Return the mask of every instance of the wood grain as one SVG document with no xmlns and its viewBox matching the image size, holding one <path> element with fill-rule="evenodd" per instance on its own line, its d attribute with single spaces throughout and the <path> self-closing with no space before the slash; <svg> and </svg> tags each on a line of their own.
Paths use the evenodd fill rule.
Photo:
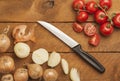
<svg viewBox="0 0 120 81">
<path fill-rule="evenodd" d="M 99 46 L 97 47 L 93 47 L 88 44 L 88 40 L 91 39 L 85 35 L 84 32 L 80 33 L 75 33 L 72 28 L 72 24 L 75 20 L 76 13 L 75 12 L 72 8 L 72 4 L 73 0 L 54 0 L 54 5 L 49 2 L 51 1 L 47 0 L 0 0 L 0 33 L 2 33 L 4 28 L 8 25 L 10 25 L 10 30 L 8 34 L 10 38 L 11 42 L 11 46 L 10 47 L 6 53 L 0 53 L 0 56 L 7 55 L 12 56 L 15 61 L 15 63 L 16 69 L 20 67 L 25 67 L 25 64 L 32 63 L 33 63 L 31 57 L 33 51 L 39 48 L 44 48 L 50 52 L 55 51 L 59 52 L 61 54 L 62 58 L 65 58 L 69 63 L 70 69 L 73 67 L 77 68 L 79 73 L 80 73 L 81 81 L 120 81 L 120 58 L 120 44 L 120 40 L 119 33 L 120 35 L 120 30 L 115 28 L 115 29 L 112 35 L 108 37 L 105 37 L 100 34 L 99 31 L 97 31 L 100 35 L 101 37 L 101 42 Z M 92 55 L 105 66 L 106 70 L 105 73 L 101 74 L 99 73 L 88 64 L 76 54 L 66 45 L 61 41 L 45 29 L 40 25 L 35 22 L 39 20 L 44 20 L 50 22 L 54 25 L 61 30 L 80 43 L 83 49 Z M 28 26 L 28 30 L 36 24 L 35 31 L 36 42 L 35 43 L 29 42 L 25 42 L 30 46 L 31 50 L 31 55 L 24 59 L 19 59 L 19 58 L 15 56 L 13 49 L 14 47 L 14 43 L 13 45 L 14 40 L 11 34 L 15 26 L 20 25 L 22 24 L 26 24 Z M 55 68 L 59 74 L 59 77 L 57 81 L 71 81 L 69 75 L 65 75 L 62 70 L 60 64 Z M 112 0 L 112 7 L 109 11 L 108 9 L 108 14 L 110 15 L 115 12 L 120 12 L 120 8 L 119 6 L 120 0 Z M 97 29 L 99 29 L 99 25 L 94 23 L 93 15 L 90 15 L 89 18 L 86 23 L 79 23 L 83 26 L 87 23 L 90 22 L 96 25 Z M 49 68 L 46 63 L 42 65 L 42 66 L 44 70 L 48 68 Z M 28 81 L 41 81 L 39 80 L 32 80 L 30 77 Z M 0 78 L 1 80 L 1 76 L 4 74 L 0 74 Z M 90 0 L 85 0 L 86 3 Z"/>
<path fill-rule="evenodd" d="M 75 21 L 75 13 L 72 8 L 72 4 L 73 0 L 54 0 L 55 2 L 55 3 L 52 8 L 51 5 L 49 2 L 49 0 L 19 0 L 21 1 L 15 0 L 11 0 L 11 2 L 8 1 L 10 0 L 0 0 L 0 21 L 4 21 L 8 22 L 6 21 L 22 22 L 34 22 L 39 20 L 43 20 L 51 22 L 68 22 Z M 108 11 L 110 15 L 114 12 L 115 13 L 120 11 L 120 8 L 118 3 L 120 3 L 120 1 L 118 0 L 111 0 L 113 1 L 113 5 L 111 9 Z M 89 17 L 88 21 L 93 21 L 93 17 L 91 15 L 90 18 Z M 87 2 L 90 0 L 85 0 L 85 2 Z"/>
<path fill-rule="evenodd" d="M 36 24 L 38 25 L 35 27 L 35 31 L 36 41 L 35 43 L 28 41 L 30 42 L 26 42 L 30 45 L 31 49 L 31 52 L 35 50 L 36 49 L 41 48 L 45 48 L 50 52 L 56 50 L 54 51 L 61 52 L 72 52 L 70 48 L 61 41 L 56 37 L 49 32 L 40 25 L 36 23 L 0 23 L 0 33 L 2 33 L 2 30 L 6 27 L 8 26 L 6 25 L 10 25 L 10 30 L 8 36 L 10 37 L 12 44 L 11 42 L 11 46 L 9 50 L 7 51 L 9 52 L 13 52 L 13 46 L 14 48 L 13 40 L 14 40 L 12 36 L 11 37 L 12 33 L 12 32 L 15 27 L 15 26 L 25 24 L 28 26 L 28 30 L 31 26 L 32 27 Z M 119 39 L 120 41 L 119 35 L 120 31 L 117 29 L 115 29 L 112 35 L 108 37 L 101 36 L 101 41 L 99 45 L 100 46 L 94 47 L 88 44 L 88 40 L 91 39 L 85 35 L 84 32 L 80 33 L 77 33 L 73 31 L 72 27 L 72 23 L 51 23 L 67 34 L 74 39 L 79 42 L 84 50 L 88 52 L 120 52 L 120 43 Z M 98 26 L 95 27 L 99 28 Z"/>
<path fill-rule="evenodd" d="M 118 81 L 120 80 L 119 76 L 120 68 L 119 69 L 120 65 L 119 63 L 120 61 L 120 54 L 118 53 L 93 53 L 92 55 L 97 59 L 105 66 L 106 70 L 104 74 L 101 74 L 99 73 L 94 69 L 90 66 L 77 55 L 78 54 L 72 53 L 61 53 L 62 58 L 66 59 L 68 61 L 69 65 L 69 67 L 70 69 L 74 67 L 75 68 L 77 68 L 79 73 L 80 73 L 81 81 Z M 33 54 L 30 54 L 30 56 L 24 59 L 20 59 L 16 57 L 14 53 L 7 53 L 5 54 L 1 54 L 1 56 L 4 55 L 9 55 L 13 57 L 15 61 L 16 67 L 16 69 L 20 67 L 24 67 L 24 64 L 33 63 L 31 59 L 31 55 Z M 61 65 L 60 63 L 56 68 L 55 66 L 55 68 L 59 74 L 59 77 L 57 81 L 70 81 L 69 75 L 65 75 L 62 70 Z M 44 70 L 50 68 L 47 65 L 47 63 L 43 64 L 42 66 Z M 31 81 L 39 81 L 37 80 L 28 80 Z"/>
</svg>

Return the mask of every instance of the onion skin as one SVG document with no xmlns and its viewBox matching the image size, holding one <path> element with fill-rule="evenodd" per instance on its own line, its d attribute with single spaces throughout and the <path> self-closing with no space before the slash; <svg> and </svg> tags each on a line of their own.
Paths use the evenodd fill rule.
<svg viewBox="0 0 120 81">
<path fill-rule="evenodd" d="M 28 70 L 24 68 L 19 68 L 15 71 L 14 76 L 14 80 L 17 81 L 28 81 Z"/>
<path fill-rule="evenodd" d="M 10 46 L 10 40 L 6 34 L 0 34 L 0 52 L 6 52 Z"/>
<path fill-rule="evenodd" d="M 0 59 L 0 73 L 9 73 L 13 71 L 14 71 L 15 67 L 14 61 L 12 57 L 8 56 L 1 56 Z"/>
<path fill-rule="evenodd" d="M 58 74 L 56 70 L 54 69 L 46 69 L 43 75 L 44 80 L 47 81 L 57 81 L 58 78 Z"/>
<path fill-rule="evenodd" d="M 38 64 L 29 64 L 27 65 L 29 76 L 33 79 L 40 79 L 42 77 L 43 73 L 43 68 Z"/>
<path fill-rule="evenodd" d="M 29 41 L 35 42 L 34 29 L 34 27 L 31 28 L 27 34 L 26 34 L 25 30 L 26 32 L 27 25 L 20 25 L 16 26 L 13 30 L 12 35 L 15 40 L 14 43 L 21 42 L 25 42 L 31 40 Z"/>
<path fill-rule="evenodd" d="M 1 81 L 14 81 L 13 76 L 12 74 L 5 74 L 7 75 L 3 75 L 1 79 Z"/>
</svg>

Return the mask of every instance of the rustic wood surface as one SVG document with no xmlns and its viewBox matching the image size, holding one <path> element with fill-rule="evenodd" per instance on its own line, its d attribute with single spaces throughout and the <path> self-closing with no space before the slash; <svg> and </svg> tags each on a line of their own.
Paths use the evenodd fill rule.
<svg viewBox="0 0 120 81">
<path fill-rule="evenodd" d="M 9 55 L 13 57 L 15 61 L 16 67 L 16 69 L 20 67 L 24 67 L 25 62 L 26 63 L 33 63 L 31 59 L 31 55 L 33 51 L 39 48 L 44 48 L 50 52 L 55 51 L 60 52 L 61 56 L 67 60 L 69 62 L 70 68 L 74 67 L 78 69 L 79 73 L 80 73 L 81 81 L 120 81 L 120 53 L 120 36 L 119 38 L 120 30 L 116 28 L 114 32 L 111 36 L 107 37 L 103 37 L 101 34 L 101 42 L 99 46 L 97 47 L 93 47 L 88 44 L 88 40 L 91 39 L 82 33 L 75 33 L 72 28 L 72 24 L 75 20 L 75 13 L 72 8 L 71 5 L 73 0 L 55 0 L 55 4 L 51 6 L 48 0 L 0 0 L 0 33 L 2 33 L 4 28 L 8 25 L 10 25 L 10 30 L 8 34 L 12 42 L 10 47 L 6 53 L 1 53 L 1 55 L 0 56 L 5 55 Z M 99 73 L 90 66 L 84 61 L 67 46 L 57 38 L 41 26 L 40 25 L 35 22 L 38 20 L 43 20 L 47 21 L 51 23 L 67 34 L 73 38 L 81 44 L 83 49 L 92 55 L 97 59 L 105 66 L 106 70 L 106 72 L 102 74 Z M 31 47 L 31 52 L 30 56 L 24 59 L 20 59 L 15 56 L 13 49 L 14 45 L 13 42 L 14 40 L 11 35 L 12 31 L 15 26 L 22 24 L 26 24 L 28 26 L 28 30 L 30 27 L 34 27 L 34 23 L 38 25 L 35 28 L 36 43 L 29 42 L 25 42 Z M 58 71 L 59 75 L 59 77 L 57 81 L 71 81 L 69 77 L 69 75 L 65 75 L 62 70 L 60 65 L 54 68 Z M 119 6 L 120 0 L 112 0 L 113 4 L 112 8 L 108 11 L 109 15 L 114 12 L 120 12 L 120 8 Z M 99 29 L 99 25 L 95 23 L 93 18 L 91 15 L 86 23 L 91 22 L 91 23 L 95 24 L 97 28 Z M 46 63 L 42 65 L 44 69 L 49 68 Z M 33 80 L 29 78 L 29 81 L 40 81 L 38 80 Z M 85 23 L 80 23 L 84 26 Z M 3 75 L 1 74 L 0 74 L 1 77 Z M 86 2 L 88 1 L 90 0 L 86 0 Z"/>
</svg>

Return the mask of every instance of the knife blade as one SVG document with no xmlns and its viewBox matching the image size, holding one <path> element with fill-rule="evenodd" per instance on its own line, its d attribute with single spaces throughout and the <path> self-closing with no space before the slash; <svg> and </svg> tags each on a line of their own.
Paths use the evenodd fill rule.
<svg viewBox="0 0 120 81">
<path fill-rule="evenodd" d="M 105 71 L 105 69 L 103 65 L 102 64 L 101 65 L 99 61 L 98 63 L 98 60 L 94 58 L 94 57 L 83 50 L 82 49 L 80 44 L 66 34 L 60 30 L 56 27 L 49 23 L 44 21 L 36 21 L 49 31 L 57 37 L 67 45 L 75 52 L 87 62 L 98 71 L 101 73 L 104 73 Z"/>
</svg>

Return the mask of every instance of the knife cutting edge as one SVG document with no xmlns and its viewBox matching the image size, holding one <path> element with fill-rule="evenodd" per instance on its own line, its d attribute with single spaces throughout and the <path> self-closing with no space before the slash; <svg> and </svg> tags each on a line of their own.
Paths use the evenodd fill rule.
<svg viewBox="0 0 120 81">
<path fill-rule="evenodd" d="M 93 56 L 82 50 L 81 45 L 70 37 L 57 28 L 51 24 L 44 21 L 38 21 L 39 25 L 40 24 L 49 31 L 57 37 L 71 48 L 72 48 L 72 50 L 78 54 L 87 62 L 98 71 L 101 73 L 104 73 L 105 71 L 105 70 L 104 66 L 97 61 Z"/>
</svg>

